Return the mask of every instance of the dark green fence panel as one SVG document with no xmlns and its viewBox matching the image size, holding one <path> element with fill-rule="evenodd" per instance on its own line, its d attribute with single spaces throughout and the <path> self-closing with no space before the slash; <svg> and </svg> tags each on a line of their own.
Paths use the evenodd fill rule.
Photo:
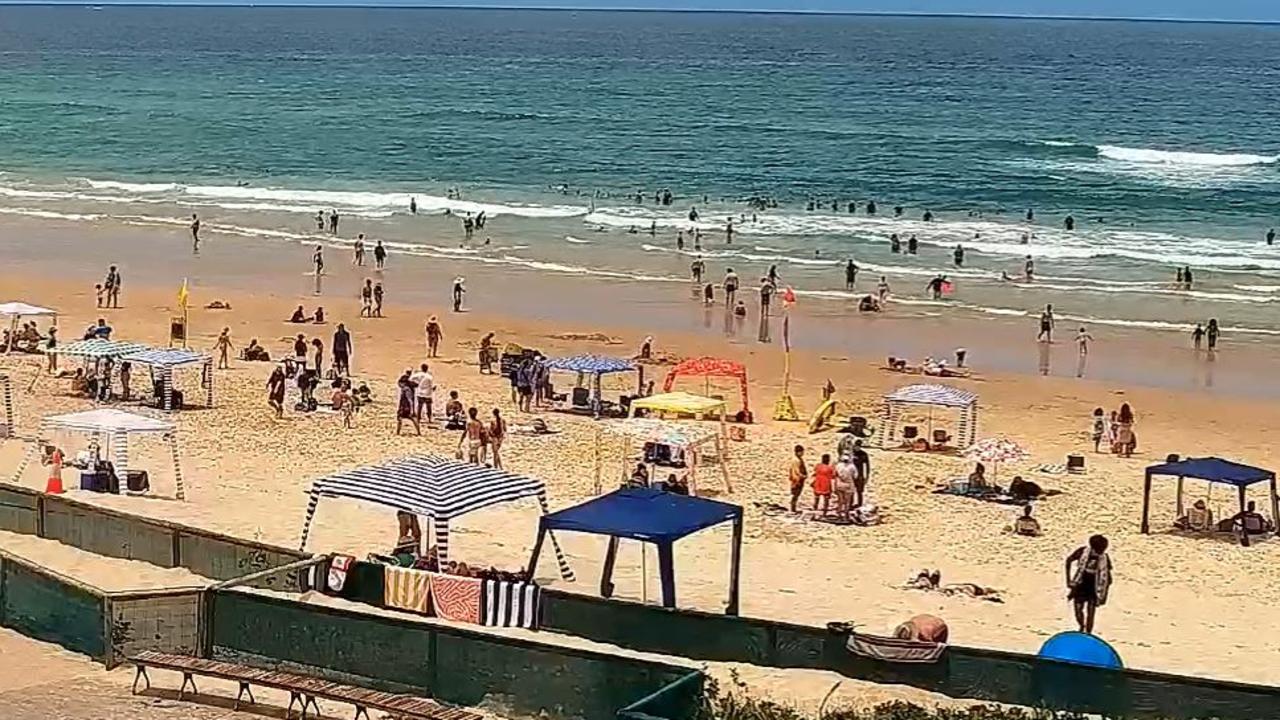
<svg viewBox="0 0 1280 720">
<path fill-rule="evenodd" d="M 570 593 L 547 591 L 542 595 L 541 628 L 636 649 L 704 660 L 726 660 L 768 665 L 772 642 L 767 623 L 731 616 L 680 610 L 676 611 L 643 604 L 619 602 Z"/>
<path fill-rule="evenodd" d="M 178 545 L 178 560 L 181 565 L 200 575 L 218 580 L 227 580 L 287 564 L 309 557 L 308 553 L 297 552 L 187 528 L 175 527 Z M 250 584 L 255 587 L 290 592 L 302 592 L 297 572 L 271 576 Z"/>
<path fill-rule="evenodd" d="M 34 492 L 23 489 L 0 487 L 0 530 L 24 534 L 34 535 L 38 533 L 39 523 L 39 506 L 38 495 Z"/>
<path fill-rule="evenodd" d="M 128 559 L 136 559 L 163 567 L 175 567 L 173 533 L 165 526 L 136 517 L 50 496 L 45 498 L 44 532 L 43 536 L 97 554 Z"/>
<path fill-rule="evenodd" d="M 257 664 L 269 659 L 320 674 L 390 691 L 429 693 L 431 676 L 429 660 L 430 627 L 391 619 L 341 612 L 327 608 L 238 592 L 214 592 L 209 595 L 212 606 L 211 639 L 214 656 Z"/>
<path fill-rule="evenodd" d="M 1 559 L 0 580 L 1 590 L 0 622 L 24 635 L 57 644 L 100 660 L 105 659 L 106 645 L 104 638 L 104 598 L 87 589 L 73 585 L 54 576 L 41 573 L 38 569 L 5 557 Z"/>
<path fill-rule="evenodd" d="M 654 693 L 623 709 L 618 712 L 618 720 L 649 720 L 657 718 L 663 720 L 691 720 L 698 716 L 703 696 L 705 677 L 702 672 L 692 672 L 665 686 Z"/>
</svg>

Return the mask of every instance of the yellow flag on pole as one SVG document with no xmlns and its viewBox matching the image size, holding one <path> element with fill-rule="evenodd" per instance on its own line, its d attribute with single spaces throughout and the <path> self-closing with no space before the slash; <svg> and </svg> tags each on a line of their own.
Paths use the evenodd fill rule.
<svg viewBox="0 0 1280 720">
<path fill-rule="evenodd" d="M 179 307 L 185 311 L 188 306 L 189 295 L 187 278 L 184 278 L 177 297 Z"/>
</svg>

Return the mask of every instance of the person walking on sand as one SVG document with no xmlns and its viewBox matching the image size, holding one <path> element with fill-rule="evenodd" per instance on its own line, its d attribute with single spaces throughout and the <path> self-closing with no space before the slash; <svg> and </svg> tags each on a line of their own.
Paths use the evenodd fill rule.
<svg viewBox="0 0 1280 720">
<path fill-rule="evenodd" d="M 373 302 L 372 317 L 383 318 L 382 310 L 384 295 L 383 285 L 379 282 L 374 285 L 373 292 Z"/>
<path fill-rule="evenodd" d="M 705 264 L 700 254 L 691 264 L 690 267 L 692 278 L 695 283 L 701 283 L 705 272 Z"/>
<path fill-rule="evenodd" d="M 484 445 L 487 432 L 483 424 L 478 418 L 478 410 L 472 406 L 468 411 L 468 417 L 462 434 L 459 440 L 459 449 L 460 453 L 465 443 L 467 461 L 474 464 L 479 464 L 483 462 Z"/>
<path fill-rule="evenodd" d="M 1093 339 L 1091 335 L 1085 327 L 1081 326 L 1078 331 L 1075 339 L 1078 351 L 1077 376 L 1079 378 L 1083 377 L 1086 363 L 1089 352 L 1089 346 Z"/>
<path fill-rule="evenodd" d="M 1091 435 L 1096 453 L 1100 453 L 1100 447 L 1103 439 L 1107 434 L 1107 423 L 1105 418 L 1103 409 L 1099 407 L 1094 410 L 1091 420 Z"/>
<path fill-rule="evenodd" d="M 1206 331 L 1201 323 L 1197 323 L 1192 332 L 1193 346 L 1194 350 L 1198 351 L 1201 350 L 1202 344 Z"/>
<path fill-rule="evenodd" d="M 1055 324 L 1052 304 L 1047 304 L 1040 317 L 1039 330 L 1037 337 L 1037 341 L 1052 343 L 1052 333 Z"/>
<path fill-rule="evenodd" d="M 379 271 L 384 269 L 387 256 L 387 252 L 383 245 L 381 240 L 377 240 L 373 251 L 375 263 L 375 268 Z"/>
<path fill-rule="evenodd" d="M 415 428 L 416 434 L 421 435 L 421 427 L 414 409 L 416 388 L 410 377 L 410 370 L 405 370 L 397 382 L 398 392 L 397 411 L 396 434 L 401 435 L 403 422 L 407 420 L 412 423 Z"/>
<path fill-rule="evenodd" d="M 199 255 L 200 236 L 199 235 L 201 224 L 197 214 L 193 213 L 190 226 L 190 230 L 193 242 L 193 254 Z"/>
<path fill-rule="evenodd" d="M 1068 599 L 1072 601 L 1075 617 L 1081 633 L 1093 634 L 1097 608 L 1106 604 L 1112 579 L 1113 567 L 1107 551 L 1109 546 L 1107 538 L 1101 535 L 1094 535 L 1089 538 L 1087 546 L 1081 546 L 1067 556 L 1065 564 L 1066 581 L 1069 590 Z"/>
<path fill-rule="evenodd" d="M 277 364 L 267 382 L 269 406 L 274 410 L 277 418 L 282 418 L 285 398 L 285 390 L 286 380 L 284 371 L 281 365 Z"/>
<path fill-rule="evenodd" d="M 1211 318 L 1208 322 L 1206 333 L 1208 344 L 1208 350 L 1212 352 L 1216 351 L 1220 333 L 1218 322 L 1216 318 Z"/>
<path fill-rule="evenodd" d="M 494 408 L 492 412 L 493 418 L 489 423 L 488 434 L 492 468 L 502 470 L 501 449 L 507 430 L 506 421 L 502 417 L 498 408 Z"/>
<path fill-rule="evenodd" d="M 318 244 L 315 248 L 313 255 L 314 274 L 317 276 L 323 275 L 324 264 L 323 251 L 323 247 Z"/>
<path fill-rule="evenodd" d="M 360 233 L 354 245 L 354 264 L 359 267 L 363 267 L 365 260 L 365 251 L 364 234 Z"/>
<path fill-rule="evenodd" d="M 454 281 L 452 291 L 452 306 L 455 313 L 461 312 L 463 297 L 465 293 L 464 278 L 461 276 L 457 276 Z"/>
<path fill-rule="evenodd" d="M 229 369 L 229 353 L 233 348 L 230 336 L 230 328 L 224 327 L 215 342 L 214 348 L 218 353 L 218 358 L 217 369 Z"/>
<path fill-rule="evenodd" d="M 807 468 L 804 461 L 805 448 L 801 445 L 795 445 L 794 450 L 794 456 L 789 468 L 790 502 L 790 509 L 792 513 L 798 512 L 797 505 L 799 498 L 803 493 L 808 474 Z"/>
<path fill-rule="evenodd" d="M 433 422 L 433 404 L 434 380 L 427 363 L 421 363 L 419 371 L 410 376 L 410 380 L 415 386 L 415 415 L 418 421 L 422 420 L 423 411 L 425 410 L 428 423 Z"/>
<path fill-rule="evenodd" d="M 121 275 L 116 265 L 111 265 L 104 282 L 106 294 L 106 301 L 105 306 L 109 308 L 119 308 L 119 296 L 122 283 Z"/>
<path fill-rule="evenodd" d="M 433 314 L 429 319 L 425 327 L 425 331 L 427 342 L 428 357 L 434 358 L 438 356 L 438 348 L 443 335 L 441 326 L 437 319 Z"/>
<path fill-rule="evenodd" d="M 373 299 L 373 287 L 372 280 L 366 278 L 365 283 L 361 290 L 361 300 L 362 304 L 360 313 L 360 317 L 364 318 L 368 318 L 372 317 Z"/>
<path fill-rule="evenodd" d="M 350 359 L 353 349 L 352 339 L 344 324 L 339 323 L 332 338 L 332 349 L 334 358 L 333 366 L 334 374 L 340 377 L 350 375 Z"/>
</svg>

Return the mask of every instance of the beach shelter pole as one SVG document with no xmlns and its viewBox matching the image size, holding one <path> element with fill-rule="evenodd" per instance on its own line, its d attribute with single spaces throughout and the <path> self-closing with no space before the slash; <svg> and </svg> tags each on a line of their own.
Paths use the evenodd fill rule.
<svg viewBox="0 0 1280 720">
<path fill-rule="evenodd" d="M 15 418 L 11 378 L 8 375 L 0 374 L 0 385 L 2 385 L 4 418 L 4 426 L 2 432 L 0 432 L 0 438 L 6 438 L 13 437 L 15 433 Z"/>
<path fill-rule="evenodd" d="M 176 497 L 179 501 L 185 500 L 185 490 L 180 459 L 180 454 L 176 432 L 167 435 L 168 444 L 170 449 L 174 473 L 176 488 Z"/>
<path fill-rule="evenodd" d="M 128 446 L 128 438 L 126 433 L 122 432 L 118 432 L 111 435 L 110 442 L 115 470 L 116 477 L 127 477 L 129 463 Z"/>
<path fill-rule="evenodd" d="M 1182 475 L 1177 478 L 1176 493 L 1176 517 L 1182 518 L 1184 514 L 1184 489 L 1185 479 Z M 1211 484 L 1209 488 L 1213 488 Z"/>
<path fill-rule="evenodd" d="M 1150 497 L 1152 482 L 1152 472 L 1148 469 L 1145 474 L 1143 500 L 1143 507 L 1140 531 L 1143 534 L 1149 534 L 1149 519 Z"/>
<path fill-rule="evenodd" d="M 594 469 L 594 493 L 598 495 L 601 491 L 602 483 L 602 432 L 598 424 L 595 428 Z"/>
<path fill-rule="evenodd" d="M 602 570 L 600 589 L 602 597 L 607 598 L 611 597 L 615 586 L 612 580 L 612 576 L 616 561 L 619 543 L 619 538 L 615 536 L 611 536 L 608 543 Z M 536 564 L 536 555 L 534 561 Z"/>
<path fill-rule="evenodd" d="M 673 544 L 669 542 L 662 542 L 657 544 L 660 580 L 662 595 L 662 603 L 664 608 L 676 608 L 676 594 L 674 576 L 674 567 Z"/>
<path fill-rule="evenodd" d="M 1273 473 L 1270 481 L 1270 485 L 1272 512 L 1272 520 L 1276 525 L 1277 529 L 1275 534 L 1280 535 L 1280 493 L 1277 492 L 1277 481 L 1276 477 Z"/>
<path fill-rule="evenodd" d="M 741 514 L 734 520 L 732 536 L 729 597 L 725 612 L 729 615 L 737 616 L 739 612 L 740 586 L 741 551 L 744 527 L 744 522 Z"/>
</svg>

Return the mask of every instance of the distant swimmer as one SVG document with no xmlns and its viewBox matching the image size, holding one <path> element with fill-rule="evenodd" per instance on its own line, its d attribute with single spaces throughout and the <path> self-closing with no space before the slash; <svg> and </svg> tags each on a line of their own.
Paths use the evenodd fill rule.
<svg viewBox="0 0 1280 720">
<path fill-rule="evenodd" d="M 632 225 L 628 227 L 627 233 L 630 234 L 638 234 L 638 230 L 636 226 Z M 469 218 L 468 221 L 469 223 Z"/>
<path fill-rule="evenodd" d="M 877 208 L 876 204 L 874 200 L 869 200 L 866 206 L 866 215 L 875 215 Z"/>
<path fill-rule="evenodd" d="M 900 205 L 894 207 L 894 217 L 902 217 L 904 212 L 904 207 Z"/>
<path fill-rule="evenodd" d="M 649 230 L 649 234 L 652 236 L 656 236 L 656 232 L 657 228 L 656 224 L 656 220 L 650 222 L 651 224 Z"/>
<path fill-rule="evenodd" d="M 1182 272 L 1183 278 L 1183 287 L 1187 290 L 1192 290 L 1193 286 L 1193 274 L 1191 269 L 1189 266 L 1185 266 Z"/>
<path fill-rule="evenodd" d="M 387 252 L 382 244 L 381 240 L 377 240 L 373 251 L 376 269 L 380 270 L 384 269 L 387 256 Z"/>
<path fill-rule="evenodd" d="M 1028 208 L 1026 212 L 1025 217 L 1026 221 L 1030 222 L 1034 221 L 1034 209 Z"/>
<path fill-rule="evenodd" d="M 1276 236 L 1276 232 L 1274 228 L 1269 229 L 1266 235 L 1266 241 L 1267 245 L 1273 245 Z"/>
<path fill-rule="evenodd" d="M 907 253 L 913 255 L 917 254 L 918 250 L 918 240 L 915 234 L 912 234 L 908 240 L 907 247 Z"/>
<path fill-rule="evenodd" d="M 1052 332 L 1055 324 L 1052 305 L 1048 304 L 1045 308 L 1040 317 L 1039 330 L 1037 337 L 1037 341 L 1052 342 Z"/>
<path fill-rule="evenodd" d="M 734 231 L 733 218 L 728 218 L 726 225 L 726 244 L 732 244 L 735 230 Z"/>
<path fill-rule="evenodd" d="M 845 285 L 847 290 L 851 290 L 855 289 L 856 285 L 857 274 L 859 269 L 855 262 L 851 258 L 847 262 L 845 269 L 845 277 L 846 275 Z"/>
<path fill-rule="evenodd" d="M 335 209 L 331 209 L 329 217 L 329 230 L 331 234 L 336 235 L 338 234 L 339 222 L 339 214 Z"/>
<path fill-rule="evenodd" d="M 1177 267 L 1176 272 L 1175 287 L 1180 289 L 1180 288 L 1184 287 L 1184 272 L 1182 267 Z"/>
<path fill-rule="evenodd" d="M 891 252 L 896 254 L 901 253 L 901 243 L 898 235 L 895 233 L 891 235 L 890 240 L 891 248 Z"/>
<path fill-rule="evenodd" d="M 315 270 L 315 275 L 319 276 L 323 274 L 324 263 L 323 254 L 323 248 L 321 245 L 317 245 L 313 254 L 313 263 Z"/>
<path fill-rule="evenodd" d="M 1025 257 L 1024 270 L 1024 277 L 1027 282 L 1033 281 L 1034 277 L 1034 270 L 1035 270 L 1033 257 L 1029 255 Z"/>
<path fill-rule="evenodd" d="M 1074 230 L 1075 226 L 1075 220 L 1073 216 L 1068 214 L 1064 220 L 1064 228 L 1068 231 Z"/>
<path fill-rule="evenodd" d="M 323 232 L 326 226 L 326 222 L 325 217 L 323 211 L 317 211 L 316 218 L 317 230 Z"/>
<path fill-rule="evenodd" d="M 1028 244 L 1030 238 L 1029 234 L 1025 232 L 1021 234 L 1020 243 L 1024 245 Z"/>
<path fill-rule="evenodd" d="M 678 250 L 683 250 L 685 245 L 683 231 L 678 231 L 677 236 L 676 245 Z"/>
<path fill-rule="evenodd" d="M 838 201 L 833 199 L 831 203 L 831 210 L 834 212 L 838 212 L 838 210 L 839 206 Z"/>
<path fill-rule="evenodd" d="M 933 214 L 929 209 L 923 212 L 922 218 L 924 222 L 931 222 L 933 219 Z"/>
<path fill-rule="evenodd" d="M 701 282 L 705 272 L 705 263 L 700 255 L 691 263 L 690 267 L 692 278 L 695 282 Z"/>
<path fill-rule="evenodd" d="M 693 222 L 697 222 L 699 218 L 699 215 L 696 207 L 691 207 L 688 216 L 689 221 Z"/>
<path fill-rule="evenodd" d="M 197 214 L 193 213 L 192 216 L 192 221 L 190 225 L 190 229 L 193 241 L 193 254 L 199 254 L 199 249 L 200 239 L 199 235 L 201 224 Z"/>
<path fill-rule="evenodd" d="M 954 265 L 957 267 L 962 267 L 964 263 L 964 257 L 965 253 L 964 249 L 961 245 L 957 245 L 953 252 Z"/>
<path fill-rule="evenodd" d="M 848 214 L 853 214 L 856 212 L 857 206 L 856 202 L 851 201 L 847 205 L 847 210 Z"/>
<path fill-rule="evenodd" d="M 364 266 L 365 256 L 365 249 L 364 234 L 360 233 L 354 245 L 354 261 L 355 265 L 362 267 Z"/>
</svg>

